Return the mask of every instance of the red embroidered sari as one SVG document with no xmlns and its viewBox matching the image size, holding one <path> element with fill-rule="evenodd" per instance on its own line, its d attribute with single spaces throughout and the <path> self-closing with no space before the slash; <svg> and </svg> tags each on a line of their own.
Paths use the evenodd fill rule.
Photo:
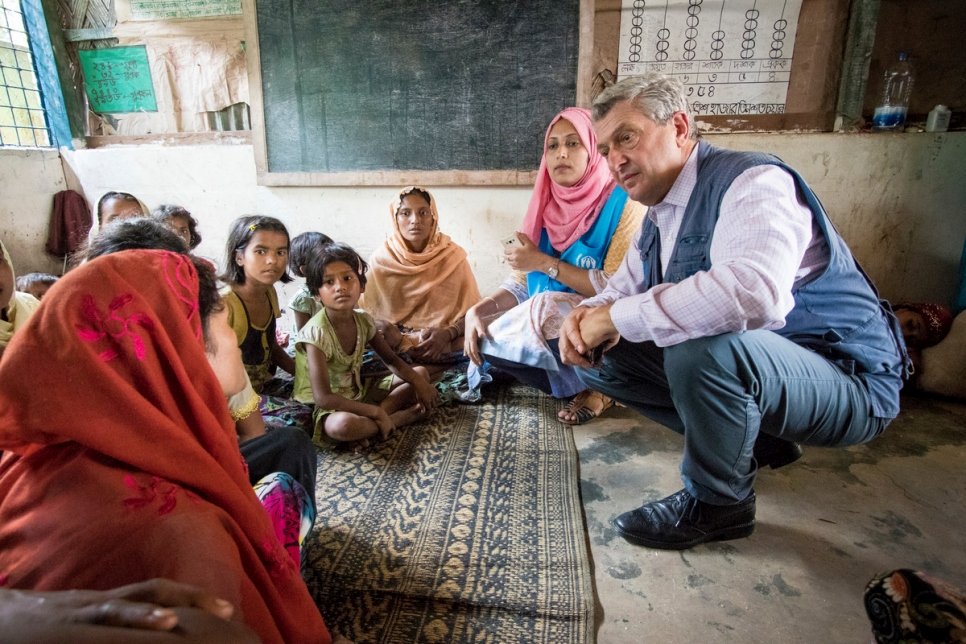
<svg viewBox="0 0 966 644">
<path fill-rule="evenodd" d="M 329 642 L 329 634 L 291 558 L 286 554 L 250 485 L 222 390 L 206 359 L 198 308 L 198 282 L 194 267 L 184 256 L 158 251 L 129 251 L 101 257 L 71 272 L 50 290 L 41 308 L 9 346 L 0 365 L 0 541 L 0 586 L 44 590 L 79 588 L 104 589 L 159 576 L 196 585 L 234 603 L 240 618 L 266 642 Z"/>
</svg>

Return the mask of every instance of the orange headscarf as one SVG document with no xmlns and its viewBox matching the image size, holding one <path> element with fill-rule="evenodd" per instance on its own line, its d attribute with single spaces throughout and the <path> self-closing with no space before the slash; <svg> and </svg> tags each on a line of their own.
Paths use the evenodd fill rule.
<svg viewBox="0 0 966 644">
<path fill-rule="evenodd" d="M 268 517 L 250 486 L 222 389 L 206 358 L 199 308 L 197 272 L 187 256 L 148 250 L 122 252 L 98 258 L 72 271 L 49 290 L 44 304 L 10 344 L 0 366 L 0 490 L 0 586 L 42 590 L 82 588 L 104 589 L 160 576 L 198 586 L 234 603 L 241 619 L 266 642 L 329 642 L 328 632 L 295 566 L 276 538 Z"/>
<path fill-rule="evenodd" d="M 552 247 L 563 252 L 591 228 L 616 184 L 603 157 L 597 151 L 597 140 L 589 110 L 573 107 L 563 110 L 554 117 L 546 130 L 543 154 L 528 209 L 521 230 L 538 246 L 542 230 L 546 228 Z M 558 184 L 550 177 L 546 162 L 547 141 L 552 128 L 560 119 L 565 119 L 573 125 L 589 155 L 588 165 L 581 179 L 572 187 L 565 187 Z"/>
<path fill-rule="evenodd" d="M 372 256 L 370 262 L 371 272 L 361 304 L 372 316 L 414 329 L 437 328 L 451 325 L 464 316 L 467 310 L 481 299 L 477 283 L 467 260 L 466 251 L 439 230 L 439 218 L 435 200 L 425 189 L 414 186 L 404 188 L 390 205 L 393 234 Z M 418 253 L 410 249 L 398 226 L 396 215 L 404 197 L 418 189 L 428 195 L 433 221 L 428 243 L 423 251 Z"/>
</svg>

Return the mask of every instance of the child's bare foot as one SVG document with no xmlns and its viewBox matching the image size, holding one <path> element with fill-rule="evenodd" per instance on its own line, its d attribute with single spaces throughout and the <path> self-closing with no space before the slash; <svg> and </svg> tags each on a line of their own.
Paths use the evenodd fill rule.
<svg viewBox="0 0 966 644">
<path fill-rule="evenodd" d="M 407 408 L 394 412 L 391 417 L 396 427 L 403 426 L 424 418 L 428 416 L 423 406 L 418 403 Z"/>
</svg>

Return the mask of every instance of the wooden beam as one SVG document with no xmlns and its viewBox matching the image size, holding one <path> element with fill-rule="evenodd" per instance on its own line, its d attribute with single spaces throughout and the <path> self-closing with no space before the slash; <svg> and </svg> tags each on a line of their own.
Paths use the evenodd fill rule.
<svg viewBox="0 0 966 644">
<path fill-rule="evenodd" d="M 30 15 L 31 27 L 31 40 L 39 45 L 33 53 L 44 60 L 43 70 L 38 69 L 38 79 L 42 84 L 45 107 L 55 143 L 73 149 L 73 139 L 84 135 L 86 123 L 86 103 L 82 91 L 73 85 L 67 49 L 63 39 L 56 3 L 51 0 L 41 3 L 23 3 L 25 19 Z"/>
<path fill-rule="evenodd" d="M 530 186 L 534 184 L 537 172 L 530 170 L 393 170 L 386 170 L 343 172 L 267 172 L 259 170 L 257 174 L 258 185 L 267 186 L 390 186 L 413 185 L 454 186 Z"/>
<path fill-rule="evenodd" d="M 99 28 L 69 29 L 64 29 L 64 40 L 68 42 L 78 42 L 98 40 L 112 39 L 116 38 L 113 29 L 108 27 L 101 27 Z"/>
<path fill-rule="evenodd" d="M 595 15 L 595 0 L 580 0 L 579 13 L 579 31 L 577 77 L 576 82 L 576 105 L 589 108 L 592 101 L 592 88 L 595 71 L 593 67 L 593 54 Z"/>
<path fill-rule="evenodd" d="M 252 132 L 245 130 L 235 131 L 185 132 L 162 133 L 137 135 L 103 135 L 86 137 L 86 145 L 87 149 L 127 146 L 142 146 L 146 145 L 169 146 L 219 144 L 228 144 L 247 145 L 252 143 Z"/>
<path fill-rule="evenodd" d="M 82 28 L 85 20 L 86 19 L 89 6 L 89 0 L 77 0 L 73 5 L 73 12 L 70 18 L 70 28 L 66 31 Z"/>
<path fill-rule="evenodd" d="M 843 59 L 834 130 L 839 131 L 856 129 L 862 120 L 862 111 L 868 78 L 869 67 L 873 49 L 880 6 L 880 0 L 854 0 L 852 4 Z"/>
</svg>

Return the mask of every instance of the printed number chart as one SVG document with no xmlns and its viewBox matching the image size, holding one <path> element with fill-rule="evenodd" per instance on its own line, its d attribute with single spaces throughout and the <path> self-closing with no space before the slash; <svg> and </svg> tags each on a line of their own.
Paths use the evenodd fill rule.
<svg viewBox="0 0 966 644">
<path fill-rule="evenodd" d="M 795 39 L 802 0 L 622 0 L 621 30 L 617 77 L 624 78 L 650 72 L 658 72 L 679 78 L 685 86 L 687 98 L 695 115 L 735 115 L 784 114 Z"/>
</svg>

